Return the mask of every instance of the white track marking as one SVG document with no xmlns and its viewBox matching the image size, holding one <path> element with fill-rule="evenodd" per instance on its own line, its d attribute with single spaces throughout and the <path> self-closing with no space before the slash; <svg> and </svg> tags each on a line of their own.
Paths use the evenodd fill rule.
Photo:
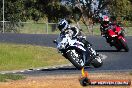
<svg viewBox="0 0 132 88">
<path fill-rule="evenodd" d="M 43 69 L 54 69 L 67 66 L 73 66 L 70 62 L 69 64 L 61 65 L 51 66 L 47 67 L 35 68 L 31 70 L 30 69 L 26 70 L 21 70 L 15 71 L 17 70 L 13 71 L 4 71 L 0 72 L 0 74 L 2 74 L 13 73 L 13 74 L 21 72 L 21 73 L 33 71 L 39 71 Z M 106 55 L 100 54 L 101 58 L 102 59 L 104 60 L 108 57 Z"/>
<path fill-rule="evenodd" d="M 108 56 L 101 54 L 100 55 L 102 60 L 105 60 Z"/>
</svg>

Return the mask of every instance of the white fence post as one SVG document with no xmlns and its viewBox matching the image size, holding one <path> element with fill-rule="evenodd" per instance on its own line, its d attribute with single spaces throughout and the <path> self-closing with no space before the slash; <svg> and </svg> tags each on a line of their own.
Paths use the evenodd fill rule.
<svg viewBox="0 0 132 88">
<path fill-rule="evenodd" d="M 47 27 L 46 25 L 46 31 L 48 35 L 48 22 L 46 23 Z"/>
<path fill-rule="evenodd" d="M 4 23 L 5 19 L 4 18 L 4 0 L 3 1 L 3 31 L 2 31 L 4 34 Z"/>
</svg>

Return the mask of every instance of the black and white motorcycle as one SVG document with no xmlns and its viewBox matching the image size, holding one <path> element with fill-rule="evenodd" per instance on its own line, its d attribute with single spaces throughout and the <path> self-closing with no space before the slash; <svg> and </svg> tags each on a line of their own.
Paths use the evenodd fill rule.
<svg viewBox="0 0 132 88">
<path fill-rule="evenodd" d="M 71 62 L 77 69 L 81 69 L 86 66 L 92 65 L 96 68 L 100 67 L 101 65 L 102 67 L 103 62 L 100 56 L 98 55 L 97 55 L 96 51 L 92 49 L 90 45 L 86 47 L 82 42 L 78 41 L 78 39 L 72 39 L 69 34 L 60 34 L 58 38 L 56 39 L 58 40 L 54 40 L 54 44 L 55 42 L 57 46 L 57 48 L 61 54 Z"/>
</svg>

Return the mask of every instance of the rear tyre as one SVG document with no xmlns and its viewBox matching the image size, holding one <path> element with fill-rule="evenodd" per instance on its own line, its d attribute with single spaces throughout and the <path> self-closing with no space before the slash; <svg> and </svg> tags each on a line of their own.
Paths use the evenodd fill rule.
<svg viewBox="0 0 132 88">
<path fill-rule="evenodd" d="M 118 52 L 122 50 L 120 49 L 122 48 L 115 46 Z"/>
<path fill-rule="evenodd" d="M 119 42 L 115 43 L 114 45 L 118 52 L 122 50 L 121 49 Z"/>
<path fill-rule="evenodd" d="M 120 41 L 123 48 L 127 53 L 129 50 L 127 43 L 121 38 Z"/>
<path fill-rule="evenodd" d="M 83 59 L 82 55 L 81 55 L 75 50 L 69 50 L 67 53 L 68 60 L 79 70 L 81 70 L 85 65 L 85 61 Z"/>
</svg>

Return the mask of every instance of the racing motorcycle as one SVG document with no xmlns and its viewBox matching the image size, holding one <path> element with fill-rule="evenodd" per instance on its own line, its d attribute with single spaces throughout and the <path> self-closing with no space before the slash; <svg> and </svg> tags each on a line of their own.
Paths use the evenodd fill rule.
<svg viewBox="0 0 132 88">
<path fill-rule="evenodd" d="M 103 62 L 100 56 L 96 54 L 98 53 L 96 51 L 92 49 L 90 45 L 86 47 L 82 42 L 78 41 L 78 39 L 72 39 L 69 34 L 60 34 L 57 39 L 58 40 L 54 40 L 54 43 L 56 43 L 58 51 L 67 59 L 78 69 L 82 69 L 83 67 L 91 65 L 95 67 L 96 68 L 100 67 L 101 65 L 102 67 Z"/>
<path fill-rule="evenodd" d="M 115 25 L 115 26 L 108 27 L 107 31 L 107 35 L 108 35 L 106 38 L 106 39 L 111 46 L 115 46 L 115 48 L 119 51 L 122 49 L 124 49 L 127 53 L 129 50 L 126 39 L 125 38 L 124 29 L 122 27 L 118 26 Z"/>
</svg>

